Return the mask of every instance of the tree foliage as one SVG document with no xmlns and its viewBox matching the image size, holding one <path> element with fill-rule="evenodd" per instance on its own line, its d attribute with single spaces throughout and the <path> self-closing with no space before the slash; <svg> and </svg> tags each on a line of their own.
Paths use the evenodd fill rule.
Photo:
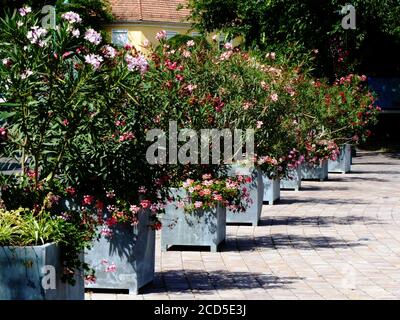
<svg viewBox="0 0 400 320">
<path fill-rule="evenodd" d="M 204 32 L 211 32 L 219 29 L 231 36 L 243 36 L 247 47 L 255 47 L 265 50 L 284 48 L 290 44 L 296 43 L 301 52 L 307 52 L 317 48 L 319 52 L 316 62 L 318 75 L 341 76 L 353 71 L 386 74 L 400 73 L 400 69 L 396 62 L 400 52 L 400 26 L 398 18 L 400 11 L 400 3 L 396 0 L 355 0 L 350 3 L 356 8 L 356 29 L 343 30 L 342 25 L 343 14 L 340 14 L 341 8 L 349 1 L 339 0 L 318 1 L 314 0 L 245 0 L 190 0 L 188 6 L 191 10 L 190 20 L 194 22 L 194 27 Z"/>
</svg>

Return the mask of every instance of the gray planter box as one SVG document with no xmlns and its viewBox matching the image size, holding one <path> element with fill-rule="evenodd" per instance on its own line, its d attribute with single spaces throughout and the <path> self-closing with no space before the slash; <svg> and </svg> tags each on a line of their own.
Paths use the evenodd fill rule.
<svg viewBox="0 0 400 320">
<path fill-rule="evenodd" d="M 175 203 L 169 203 L 166 208 L 164 219 L 164 226 L 161 231 L 161 245 L 162 251 L 168 250 L 168 247 L 173 245 L 186 246 L 209 246 L 211 252 L 217 252 L 219 244 L 225 241 L 226 233 L 226 209 L 221 207 L 210 210 L 201 210 L 191 213 L 185 213 L 183 208 L 177 208 Z M 177 194 L 178 191 L 181 196 L 185 194 L 184 190 L 175 191 L 173 193 Z M 170 228 L 167 224 L 171 224 Z"/>
<path fill-rule="evenodd" d="M 264 191 L 263 201 L 269 203 L 269 205 L 274 205 L 275 203 L 276 202 L 280 200 L 280 180 L 278 179 L 269 179 L 264 173 L 263 177 Z"/>
<path fill-rule="evenodd" d="M 155 268 L 155 231 L 149 227 L 149 211 L 141 211 L 139 214 L 139 223 L 136 227 L 129 224 L 119 224 L 113 227 L 112 226 L 113 234 L 111 238 L 102 236 L 99 241 L 94 242 L 93 247 L 85 253 L 85 261 L 96 271 L 96 283 L 86 284 L 86 288 L 93 289 L 125 289 L 129 290 L 129 294 L 137 294 L 140 288 L 153 281 Z M 106 269 L 111 264 L 115 264 L 116 268 L 115 272 L 107 272 Z M 107 260 L 106 264 L 103 260 Z"/>
<path fill-rule="evenodd" d="M 264 187 L 261 170 L 259 169 L 242 167 L 238 166 L 232 166 L 231 174 L 234 175 L 252 176 L 252 182 L 245 185 L 249 192 L 252 202 L 245 212 L 235 212 L 228 210 L 226 219 L 227 223 L 232 224 L 244 223 L 251 224 L 256 227 L 261 217 L 263 203 Z"/>
<path fill-rule="evenodd" d="M 352 155 L 351 145 L 347 144 L 340 146 L 340 154 L 337 160 L 336 161 L 330 160 L 328 162 L 328 171 L 331 173 L 343 173 L 343 174 L 347 173 L 351 171 Z"/>
<path fill-rule="evenodd" d="M 290 170 L 287 177 L 280 180 L 280 188 L 282 189 L 299 191 L 301 188 L 301 183 L 302 177 L 301 172 L 301 168 L 300 166 L 296 169 Z"/>
<path fill-rule="evenodd" d="M 60 251 L 59 247 L 55 244 L 47 244 L 40 246 L 14 247 L 0 247 L 0 300 L 84 300 L 84 284 L 83 275 L 78 271 L 75 277 L 76 285 L 72 286 L 61 281 L 61 276 L 63 272 Z"/>
<path fill-rule="evenodd" d="M 315 180 L 324 181 L 328 179 L 328 161 L 324 160 L 319 166 L 315 167 L 307 163 L 303 163 L 301 166 L 301 171 L 303 181 L 304 180 Z"/>
</svg>

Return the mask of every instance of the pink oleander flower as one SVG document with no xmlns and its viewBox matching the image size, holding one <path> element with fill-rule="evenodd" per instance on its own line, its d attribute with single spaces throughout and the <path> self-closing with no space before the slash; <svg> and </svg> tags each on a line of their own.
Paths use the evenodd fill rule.
<svg viewBox="0 0 400 320">
<path fill-rule="evenodd" d="M 211 180 L 205 180 L 207 181 L 203 181 L 202 184 L 202 185 L 210 187 L 208 186 L 210 186 L 214 184 L 215 183 Z"/>
<path fill-rule="evenodd" d="M 185 88 L 191 93 L 196 89 L 197 89 L 197 87 L 199 86 L 190 84 Z"/>
<path fill-rule="evenodd" d="M 223 52 L 220 56 L 219 60 L 223 61 L 227 60 L 233 55 L 233 51 L 232 50 L 228 50 L 230 51 Z"/>
<path fill-rule="evenodd" d="M 33 26 L 35 27 L 31 27 L 31 29 L 27 34 L 27 38 L 31 43 L 32 44 L 36 44 L 40 46 L 40 47 L 44 47 L 46 43 L 43 39 L 47 34 L 48 32 L 46 29 L 38 27 L 39 26 Z"/>
<path fill-rule="evenodd" d="M 233 45 L 230 43 L 226 43 L 224 46 L 224 48 L 228 50 L 232 50 L 233 49 Z"/>
<path fill-rule="evenodd" d="M 186 50 L 184 50 L 182 54 L 184 56 L 182 57 L 189 58 L 191 57 L 191 52 Z"/>
<path fill-rule="evenodd" d="M 80 30 L 78 29 L 73 29 L 71 32 L 73 36 L 73 37 L 78 38 L 80 37 Z"/>
<path fill-rule="evenodd" d="M 271 100 L 275 102 L 279 100 L 277 99 L 279 99 L 278 94 L 274 93 L 271 95 Z"/>
<path fill-rule="evenodd" d="M 140 54 L 135 57 L 133 57 L 133 56 L 129 54 L 125 56 L 125 60 L 127 64 L 129 72 L 130 71 L 140 71 L 141 74 L 143 74 L 147 71 L 149 66 L 148 63 L 148 62 L 144 56 Z"/>
<path fill-rule="evenodd" d="M 2 61 L 3 65 L 7 66 L 5 67 L 9 67 L 13 64 L 12 63 L 11 59 L 7 58 L 4 58 Z"/>
<path fill-rule="evenodd" d="M 102 47 L 102 52 L 104 57 L 109 59 L 113 59 L 115 58 L 117 54 L 117 50 L 111 46 L 110 45 L 106 45 Z"/>
<path fill-rule="evenodd" d="M 204 195 L 210 195 L 212 193 L 210 189 L 206 189 L 202 190 Z"/>
<path fill-rule="evenodd" d="M 177 80 L 181 82 L 182 80 L 183 82 L 184 78 L 182 75 L 178 74 L 177 73 L 176 78 Z"/>
<path fill-rule="evenodd" d="M 145 48 L 148 48 L 150 45 L 150 41 L 148 39 L 144 39 L 142 46 Z"/>
<path fill-rule="evenodd" d="M 141 209 L 140 207 L 135 205 L 131 205 L 130 207 L 130 211 L 135 214 L 137 214 Z"/>
<path fill-rule="evenodd" d="M 130 43 L 126 43 L 124 46 L 124 50 L 129 51 L 133 49 L 133 47 Z"/>
<path fill-rule="evenodd" d="M 202 175 L 202 177 L 203 180 L 208 180 L 212 179 L 212 175 L 210 174 L 206 174 Z"/>
<path fill-rule="evenodd" d="M 263 126 L 263 122 L 261 121 L 257 121 L 256 125 L 257 129 L 259 129 Z"/>
<path fill-rule="evenodd" d="M 21 79 L 23 79 L 23 80 L 27 78 L 33 74 L 33 72 L 29 69 L 26 70 L 21 73 Z"/>
<path fill-rule="evenodd" d="M 90 195 L 85 195 L 83 199 L 83 204 L 86 205 L 91 205 L 94 201 L 94 196 Z"/>
<path fill-rule="evenodd" d="M 100 263 L 104 265 L 105 265 L 109 263 L 107 259 L 102 259 Z"/>
<path fill-rule="evenodd" d="M 95 30 L 90 28 L 90 29 L 87 30 L 85 34 L 84 39 L 96 45 L 98 45 L 101 43 L 102 39 L 101 34 L 96 31 Z"/>
<path fill-rule="evenodd" d="M 68 51 L 66 52 L 62 55 L 62 59 L 66 59 L 67 58 L 74 53 L 72 51 Z"/>
<path fill-rule="evenodd" d="M 252 107 L 253 104 L 250 102 L 244 102 L 243 105 L 243 109 L 246 110 L 247 110 Z"/>
<path fill-rule="evenodd" d="M 215 201 L 223 201 L 223 197 L 220 195 L 214 195 L 214 197 L 213 197 Z"/>
<path fill-rule="evenodd" d="M 106 191 L 106 197 L 110 199 L 111 199 L 115 198 L 115 194 L 114 190 L 109 190 L 111 191 Z"/>
<path fill-rule="evenodd" d="M 156 34 L 156 40 L 161 41 L 161 40 L 165 40 L 167 37 L 167 32 L 164 30 L 161 31 Z"/>
<path fill-rule="evenodd" d="M 100 56 L 95 54 L 85 55 L 85 62 L 91 65 L 96 70 L 100 68 L 101 62 L 103 62 L 103 58 Z"/>
<path fill-rule="evenodd" d="M 198 209 L 202 207 L 203 206 L 203 202 L 199 201 L 197 201 L 194 203 L 194 207 Z"/>
<path fill-rule="evenodd" d="M 191 179 L 187 179 L 186 181 L 182 183 L 183 187 L 186 188 L 190 187 L 194 182 L 195 181 Z"/>
<path fill-rule="evenodd" d="M 134 140 L 135 136 L 132 132 L 127 132 L 120 136 L 119 141 L 122 142 Z"/>
<path fill-rule="evenodd" d="M 111 237 L 113 234 L 112 230 L 109 227 L 105 226 L 100 230 L 100 234 L 105 237 Z"/>
<path fill-rule="evenodd" d="M 25 6 L 19 9 L 18 10 L 18 11 L 21 17 L 22 16 L 26 16 L 27 14 L 32 12 L 32 11 L 31 7 L 27 6 Z"/>
<path fill-rule="evenodd" d="M 188 47 L 194 47 L 195 46 L 195 42 L 193 40 L 189 40 L 189 42 L 188 40 L 186 44 L 187 46 Z"/>
<path fill-rule="evenodd" d="M 82 20 L 79 14 L 78 14 L 74 12 L 70 11 L 65 13 L 60 17 L 65 20 L 69 23 L 71 24 L 78 23 L 78 24 L 82 22 Z"/>
<path fill-rule="evenodd" d="M 64 119 L 63 122 L 63 124 L 66 128 L 69 124 L 69 123 L 68 119 Z"/>
<path fill-rule="evenodd" d="M 105 272 L 108 273 L 112 273 L 116 272 L 117 268 L 115 264 L 113 263 L 109 265 L 106 268 Z"/>
</svg>

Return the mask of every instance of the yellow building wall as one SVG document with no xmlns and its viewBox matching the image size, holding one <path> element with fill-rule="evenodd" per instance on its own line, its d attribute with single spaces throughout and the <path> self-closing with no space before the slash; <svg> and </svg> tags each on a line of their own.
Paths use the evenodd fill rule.
<svg viewBox="0 0 400 320">
<path fill-rule="evenodd" d="M 145 52 L 141 46 L 146 39 L 150 41 L 155 46 L 159 43 L 156 39 L 156 34 L 162 30 L 173 32 L 177 32 L 179 34 L 184 34 L 191 35 L 190 26 L 185 26 L 179 27 L 181 26 L 157 25 L 153 26 L 141 25 L 140 24 L 136 25 L 121 25 L 109 27 L 106 29 L 111 35 L 112 30 L 119 29 L 124 30 L 128 30 L 128 39 L 129 43 L 133 45 L 138 49 Z"/>
<path fill-rule="evenodd" d="M 147 52 L 142 46 L 144 40 L 148 40 L 155 46 L 157 46 L 159 42 L 156 39 L 156 34 L 162 30 L 173 32 L 177 32 L 178 34 L 189 35 L 191 36 L 194 31 L 189 25 L 184 25 L 180 26 L 164 24 L 156 25 L 152 25 L 140 24 L 134 25 L 130 24 L 128 25 L 121 24 L 110 27 L 107 27 L 106 30 L 111 34 L 112 30 L 119 29 L 128 31 L 128 39 L 129 43 L 135 46 L 139 50 L 143 52 Z M 232 44 L 237 45 L 242 41 L 239 38 L 234 40 Z M 206 36 L 211 42 L 213 34 Z M 219 36 L 219 32 L 217 35 Z"/>
</svg>

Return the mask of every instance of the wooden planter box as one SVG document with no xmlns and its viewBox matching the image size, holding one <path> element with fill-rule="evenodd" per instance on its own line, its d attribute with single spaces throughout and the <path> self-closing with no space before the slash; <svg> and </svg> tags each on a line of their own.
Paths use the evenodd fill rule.
<svg viewBox="0 0 400 320">
<path fill-rule="evenodd" d="M 290 170 L 287 177 L 280 180 L 280 189 L 300 191 L 301 187 L 301 181 L 302 179 L 301 168 L 300 166 L 296 169 Z"/>
<path fill-rule="evenodd" d="M 257 226 L 261 217 L 263 202 L 264 190 L 264 186 L 262 177 L 262 173 L 260 169 L 239 167 L 240 166 L 232 166 L 231 174 L 234 175 L 252 176 L 252 182 L 245 185 L 249 192 L 252 202 L 245 212 L 235 212 L 228 210 L 226 220 L 228 224 L 252 224 L 253 226 Z"/>
<path fill-rule="evenodd" d="M 264 173 L 263 177 L 264 191 L 263 201 L 269 203 L 269 205 L 273 205 L 278 201 L 280 200 L 280 180 L 278 179 L 269 179 Z"/>
<path fill-rule="evenodd" d="M 180 246 L 209 246 L 211 252 L 217 252 L 220 244 L 225 241 L 226 233 L 226 209 L 221 207 L 209 210 L 198 210 L 192 213 L 185 213 L 183 208 L 177 208 L 176 203 L 169 203 L 166 208 L 164 219 L 164 226 L 161 231 L 161 245 L 162 251 L 168 250 L 169 246 L 177 245 Z M 178 193 L 182 196 L 186 194 L 184 190 L 176 190 L 172 193 L 176 194 Z M 168 224 L 172 224 L 169 228 Z"/>
<path fill-rule="evenodd" d="M 149 220 L 150 212 L 148 210 L 139 212 L 139 223 L 136 227 L 129 224 L 119 224 L 111 228 L 114 234 L 110 237 L 101 236 L 100 240 L 93 243 L 93 247 L 85 253 L 85 261 L 95 270 L 97 279 L 95 283 L 86 284 L 86 288 L 93 289 L 122 289 L 129 290 L 129 294 L 137 294 L 140 288 L 153 281 L 155 269 L 155 232 L 149 225 Z M 107 271 L 107 267 L 115 263 L 115 271 Z"/>
<path fill-rule="evenodd" d="M 309 163 L 303 163 L 301 167 L 302 180 L 315 180 L 324 181 L 328 179 L 328 161 L 324 159 L 320 165 L 316 167 L 308 164 Z"/>
<path fill-rule="evenodd" d="M 328 162 L 328 171 L 331 173 L 343 173 L 343 174 L 347 173 L 351 171 L 352 157 L 352 150 L 351 145 L 347 144 L 340 146 L 340 154 L 337 160 L 336 161 L 330 160 Z"/>
<path fill-rule="evenodd" d="M 84 300 L 84 284 L 83 275 L 79 272 L 75 275 L 76 285 L 72 286 L 61 281 L 61 277 L 63 270 L 61 259 L 60 249 L 56 244 L 52 243 L 39 246 L 15 247 L 0 247 L 0 300 Z"/>
</svg>

